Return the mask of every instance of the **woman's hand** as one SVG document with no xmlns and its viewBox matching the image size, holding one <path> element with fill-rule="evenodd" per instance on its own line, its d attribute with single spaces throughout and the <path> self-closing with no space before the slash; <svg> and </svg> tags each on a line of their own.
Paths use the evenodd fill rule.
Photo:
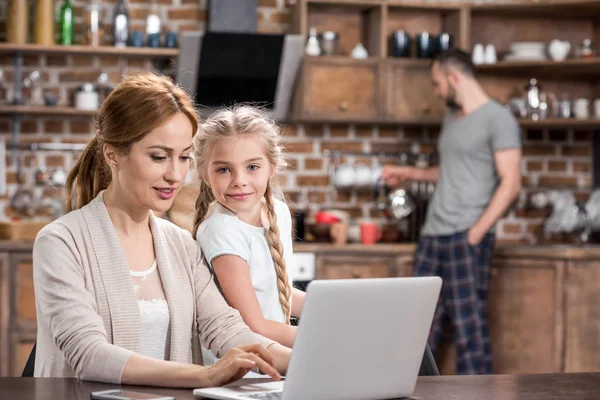
<svg viewBox="0 0 600 400">
<path fill-rule="evenodd" d="M 275 361 L 272 354 L 266 348 L 259 344 L 236 347 L 231 349 L 215 364 L 207 368 L 208 381 L 206 386 L 211 387 L 221 386 L 236 381 L 246 375 L 249 371 L 254 370 L 270 376 L 276 380 L 281 379 L 280 375 L 273 365 Z"/>
</svg>

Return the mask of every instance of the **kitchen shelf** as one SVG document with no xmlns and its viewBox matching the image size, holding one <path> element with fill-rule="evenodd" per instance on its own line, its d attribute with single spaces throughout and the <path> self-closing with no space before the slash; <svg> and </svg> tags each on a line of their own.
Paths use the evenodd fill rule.
<svg viewBox="0 0 600 400">
<path fill-rule="evenodd" d="M 426 3 L 421 0 L 387 0 L 388 7 L 393 8 L 397 8 L 418 10 L 439 11 L 457 11 L 461 9 L 463 5 L 455 3 L 447 2 L 438 2 Z"/>
<path fill-rule="evenodd" d="M 366 125 L 371 125 L 388 126 L 392 125 L 399 126 L 419 126 L 423 127 L 430 126 L 440 126 L 442 118 L 430 117 L 405 118 L 397 119 L 374 118 L 330 117 L 317 117 L 313 118 L 308 116 L 301 118 L 293 118 L 284 122 L 290 124 L 341 124 Z"/>
<path fill-rule="evenodd" d="M 44 106 L 0 106 L 0 115 L 41 115 L 54 116 L 52 115 L 61 116 L 94 116 L 97 112 L 97 110 L 83 110 L 71 107 L 58 106 L 54 107 Z"/>
<path fill-rule="evenodd" d="M 313 6 L 328 6 L 332 5 L 339 6 L 356 7 L 363 8 L 367 8 L 375 6 L 382 6 L 387 0 L 306 0 L 306 4 Z"/>
<path fill-rule="evenodd" d="M 177 57 L 179 54 L 179 49 L 163 48 L 135 47 L 131 47 L 119 48 L 114 46 L 110 46 L 62 45 L 48 45 L 24 44 L 0 43 L 0 54 L 4 54 L 13 55 L 18 53 L 27 54 L 50 54 L 73 55 L 83 55 L 137 57 L 143 57 L 162 58 Z"/>
<path fill-rule="evenodd" d="M 305 56 L 305 60 L 309 63 L 318 64 L 345 65 L 351 66 L 354 65 L 376 64 L 380 61 L 380 57 L 369 57 L 365 59 L 355 59 L 350 56 L 340 55 L 335 55 L 331 56 L 327 55 L 322 55 L 320 56 Z"/>
<path fill-rule="evenodd" d="M 591 77 L 600 77 L 600 57 L 569 59 L 560 62 L 548 60 L 540 61 L 500 61 L 494 64 L 489 64 L 477 65 L 477 71 L 481 74 L 491 74 L 500 76 L 537 77 L 543 77 L 560 78 L 576 80 L 587 79 Z"/>
<path fill-rule="evenodd" d="M 427 59 L 412 57 L 389 57 L 385 60 L 389 63 L 396 66 L 415 67 L 428 69 L 431 65 L 434 59 Z"/>
<path fill-rule="evenodd" d="M 480 4 L 471 6 L 471 13 L 476 14 L 480 13 L 491 14 L 498 16 L 510 16 L 525 17 L 529 16 L 546 18 L 555 17 L 588 17 L 600 15 L 600 3 L 596 0 L 574 0 L 570 1 L 560 0 L 538 0 L 538 2 L 505 4 L 500 3 L 492 4 L 494 3 Z"/>
<path fill-rule="evenodd" d="M 531 129 L 539 128 L 540 129 L 550 129 L 555 128 L 559 129 L 564 128 L 589 128 L 600 129 L 600 119 L 596 119 L 592 118 L 588 119 L 570 119 L 550 118 L 548 119 L 535 121 L 527 119 L 520 119 L 519 123 L 522 128 Z"/>
</svg>

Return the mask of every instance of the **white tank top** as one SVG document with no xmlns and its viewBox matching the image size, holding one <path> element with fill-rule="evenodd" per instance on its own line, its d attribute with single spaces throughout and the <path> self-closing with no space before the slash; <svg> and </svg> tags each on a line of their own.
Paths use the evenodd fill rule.
<svg viewBox="0 0 600 400">
<path fill-rule="evenodd" d="M 147 356 L 164 360 L 168 350 L 170 330 L 170 323 L 169 308 L 165 296 L 156 262 L 155 260 L 151 267 L 144 271 L 130 271 L 131 276 L 136 294 L 140 313 L 140 353 Z"/>
</svg>

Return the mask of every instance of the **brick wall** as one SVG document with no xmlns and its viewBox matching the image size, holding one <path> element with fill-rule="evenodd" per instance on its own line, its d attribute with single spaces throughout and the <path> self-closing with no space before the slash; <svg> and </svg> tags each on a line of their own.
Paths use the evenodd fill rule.
<svg viewBox="0 0 600 400">
<path fill-rule="evenodd" d="M 435 129 L 422 129 L 381 126 L 328 125 L 288 126 L 285 130 L 285 142 L 291 167 L 283 178 L 284 189 L 292 201 L 297 199 L 299 193 L 316 191 L 319 203 L 326 206 L 346 209 L 355 217 L 380 217 L 371 207 L 371 193 L 338 193 L 335 197 L 330 189 L 327 172 L 329 159 L 321 157 L 322 151 L 339 149 L 370 152 L 407 150 L 415 143 L 420 144 L 422 152 L 434 150 L 439 132 Z M 524 158 L 522 166 L 525 188 L 521 195 L 520 206 L 511 210 L 498 224 L 499 239 L 509 242 L 534 242 L 538 239 L 546 213 L 529 209 L 525 204 L 526 193 L 539 188 L 566 188 L 575 191 L 579 199 L 586 199 L 591 185 L 590 133 L 583 131 L 562 131 L 546 130 L 524 132 Z M 57 94 L 63 103 L 67 102 L 74 89 L 82 83 L 95 80 L 101 72 L 108 72 L 112 83 L 119 82 L 121 72 L 127 74 L 152 67 L 148 61 L 131 59 L 127 61 L 106 57 L 27 56 L 24 61 L 26 74 L 38 68 L 43 70 L 43 88 Z M 91 135 L 91 123 L 89 118 L 22 118 L 21 142 L 50 142 L 85 143 Z M 183 31 L 204 29 L 206 17 L 206 0 L 158 0 L 165 30 Z M 259 0 L 258 25 L 261 32 L 289 32 L 291 16 L 285 0 Z M 133 29 L 143 30 L 149 2 L 144 0 L 129 0 Z M 49 167 L 71 166 L 75 154 L 47 152 L 37 156 Z M 9 198 L 16 188 L 16 168 L 9 156 L 7 168 L 10 186 L 8 196 L 0 197 L 0 218 L 12 214 L 7 207 Z M 10 140 L 11 119 L 0 115 L 0 140 Z M 108 31 L 115 0 L 103 0 L 102 5 L 106 26 Z M 8 82 L 12 83 L 12 58 L 0 57 L 0 63 Z M 4 39 L 7 2 L 0 3 L 0 40 Z M 75 0 L 77 25 L 82 26 L 84 0 Z M 30 173 L 33 164 L 31 155 L 23 154 Z"/>
</svg>

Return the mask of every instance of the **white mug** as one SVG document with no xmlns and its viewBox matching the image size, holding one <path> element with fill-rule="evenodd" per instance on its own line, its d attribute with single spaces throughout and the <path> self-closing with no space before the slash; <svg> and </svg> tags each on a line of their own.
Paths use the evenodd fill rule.
<svg viewBox="0 0 600 400">
<path fill-rule="evenodd" d="M 574 101 L 574 113 L 576 118 L 580 119 L 584 119 L 589 118 L 589 100 L 584 98 L 581 98 Z"/>
<path fill-rule="evenodd" d="M 485 55 L 484 48 L 483 44 L 478 43 L 474 45 L 472 56 L 472 62 L 475 64 L 481 64 L 485 63 Z"/>
<path fill-rule="evenodd" d="M 594 102 L 594 114 L 596 118 L 600 118 L 600 99 L 596 99 Z"/>
<path fill-rule="evenodd" d="M 352 187 L 355 183 L 355 172 L 354 167 L 350 164 L 340 165 L 335 174 L 335 183 L 337 187 Z"/>
<path fill-rule="evenodd" d="M 485 48 L 484 56 L 485 60 L 485 63 L 490 64 L 495 64 L 497 60 L 497 56 L 495 46 L 492 44 L 487 44 Z"/>
</svg>

